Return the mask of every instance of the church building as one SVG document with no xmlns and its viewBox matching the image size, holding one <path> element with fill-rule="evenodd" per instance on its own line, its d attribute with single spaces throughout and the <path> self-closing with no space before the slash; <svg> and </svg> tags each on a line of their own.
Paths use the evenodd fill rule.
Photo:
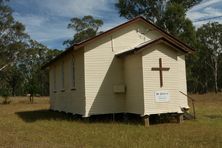
<svg viewBox="0 0 222 148">
<path fill-rule="evenodd" d="M 187 93 L 186 76 L 185 55 L 193 52 L 194 50 L 173 36 L 164 31 L 142 17 L 137 17 L 131 20 L 113 28 L 85 41 L 73 45 L 44 66 L 49 67 L 50 87 L 50 109 L 69 113 L 82 115 L 82 117 L 88 117 L 92 115 L 123 113 L 131 113 L 141 115 L 147 123 L 150 115 L 171 113 L 176 114 L 181 117 L 182 113 L 182 109 L 189 109 L 187 97 L 181 93 Z"/>
</svg>

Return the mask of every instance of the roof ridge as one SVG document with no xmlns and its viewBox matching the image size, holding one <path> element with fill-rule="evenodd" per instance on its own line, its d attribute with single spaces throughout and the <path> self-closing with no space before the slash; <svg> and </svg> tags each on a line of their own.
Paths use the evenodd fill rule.
<svg viewBox="0 0 222 148">
<path fill-rule="evenodd" d="M 53 59 L 47 63 L 43 65 L 43 68 L 48 66 L 59 58 L 66 54 L 74 49 L 75 50 L 79 49 L 80 48 L 85 46 L 85 44 L 90 42 L 91 41 L 100 37 L 103 37 L 103 35 L 107 35 L 107 34 L 112 32 L 113 31 L 117 31 L 115 30 L 119 29 L 124 26 L 137 21 L 139 20 L 143 21 L 148 24 L 155 28 L 156 29 L 161 33 L 167 37 L 174 42 L 176 42 L 188 50 L 192 51 L 196 51 L 194 49 L 190 47 L 186 44 L 178 39 L 172 35 L 168 33 L 156 25 L 146 19 L 142 16 L 138 16 L 134 18 L 121 24 L 106 31 L 93 37 L 78 43 L 74 44 L 71 46 L 67 48 L 60 54 Z"/>
</svg>

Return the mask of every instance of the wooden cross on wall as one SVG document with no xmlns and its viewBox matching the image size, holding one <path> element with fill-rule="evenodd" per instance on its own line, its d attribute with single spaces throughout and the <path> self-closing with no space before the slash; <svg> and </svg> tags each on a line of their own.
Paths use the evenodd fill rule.
<svg viewBox="0 0 222 148">
<path fill-rule="evenodd" d="M 163 59 L 159 58 L 159 67 L 154 67 L 150 69 L 153 71 L 159 71 L 160 77 L 160 87 L 164 86 L 163 85 L 163 71 L 169 71 L 170 69 L 171 68 L 163 67 L 162 66 L 162 60 Z"/>
</svg>

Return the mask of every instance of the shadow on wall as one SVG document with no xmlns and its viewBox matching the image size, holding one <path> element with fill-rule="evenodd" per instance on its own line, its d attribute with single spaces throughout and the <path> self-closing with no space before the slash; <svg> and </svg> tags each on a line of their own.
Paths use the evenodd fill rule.
<svg viewBox="0 0 222 148">
<path fill-rule="evenodd" d="M 92 91 L 98 91 L 94 93 L 96 93 L 94 98 L 88 98 L 93 100 L 91 107 L 89 109 L 89 115 L 98 114 L 120 113 L 126 112 L 125 111 L 125 94 L 123 93 L 124 94 L 118 93 L 120 94 L 115 94 L 113 91 L 113 86 L 115 85 L 119 85 L 124 84 L 124 80 L 123 75 L 124 75 L 123 66 L 123 60 L 118 58 L 114 57 L 106 73 L 105 72 L 103 76 L 100 77 L 104 77 L 100 84 L 99 88 L 93 88 L 94 90 Z"/>
</svg>

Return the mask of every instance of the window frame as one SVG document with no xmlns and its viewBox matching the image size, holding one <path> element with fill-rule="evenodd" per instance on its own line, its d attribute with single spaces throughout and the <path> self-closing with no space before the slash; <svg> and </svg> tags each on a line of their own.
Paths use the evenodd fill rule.
<svg viewBox="0 0 222 148">
<path fill-rule="evenodd" d="M 56 72 L 56 66 L 54 66 L 53 69 L 53 92 L 56 93 L 57 91 L 57 84 L 56 75 L 57 77 Z"/>
<path fill-rule="evenodd" d="M 65 90 L 65 74 L 64 67 L 65 63 L 63 59 L 61 66 L 61 91 L 64 92 Z"/>
<path fill-rule="evenodd" d="M 76 61 L 74 56 L 72 56 L 71 63 L 71 90 L 76 90 Z"/>
</svg>

